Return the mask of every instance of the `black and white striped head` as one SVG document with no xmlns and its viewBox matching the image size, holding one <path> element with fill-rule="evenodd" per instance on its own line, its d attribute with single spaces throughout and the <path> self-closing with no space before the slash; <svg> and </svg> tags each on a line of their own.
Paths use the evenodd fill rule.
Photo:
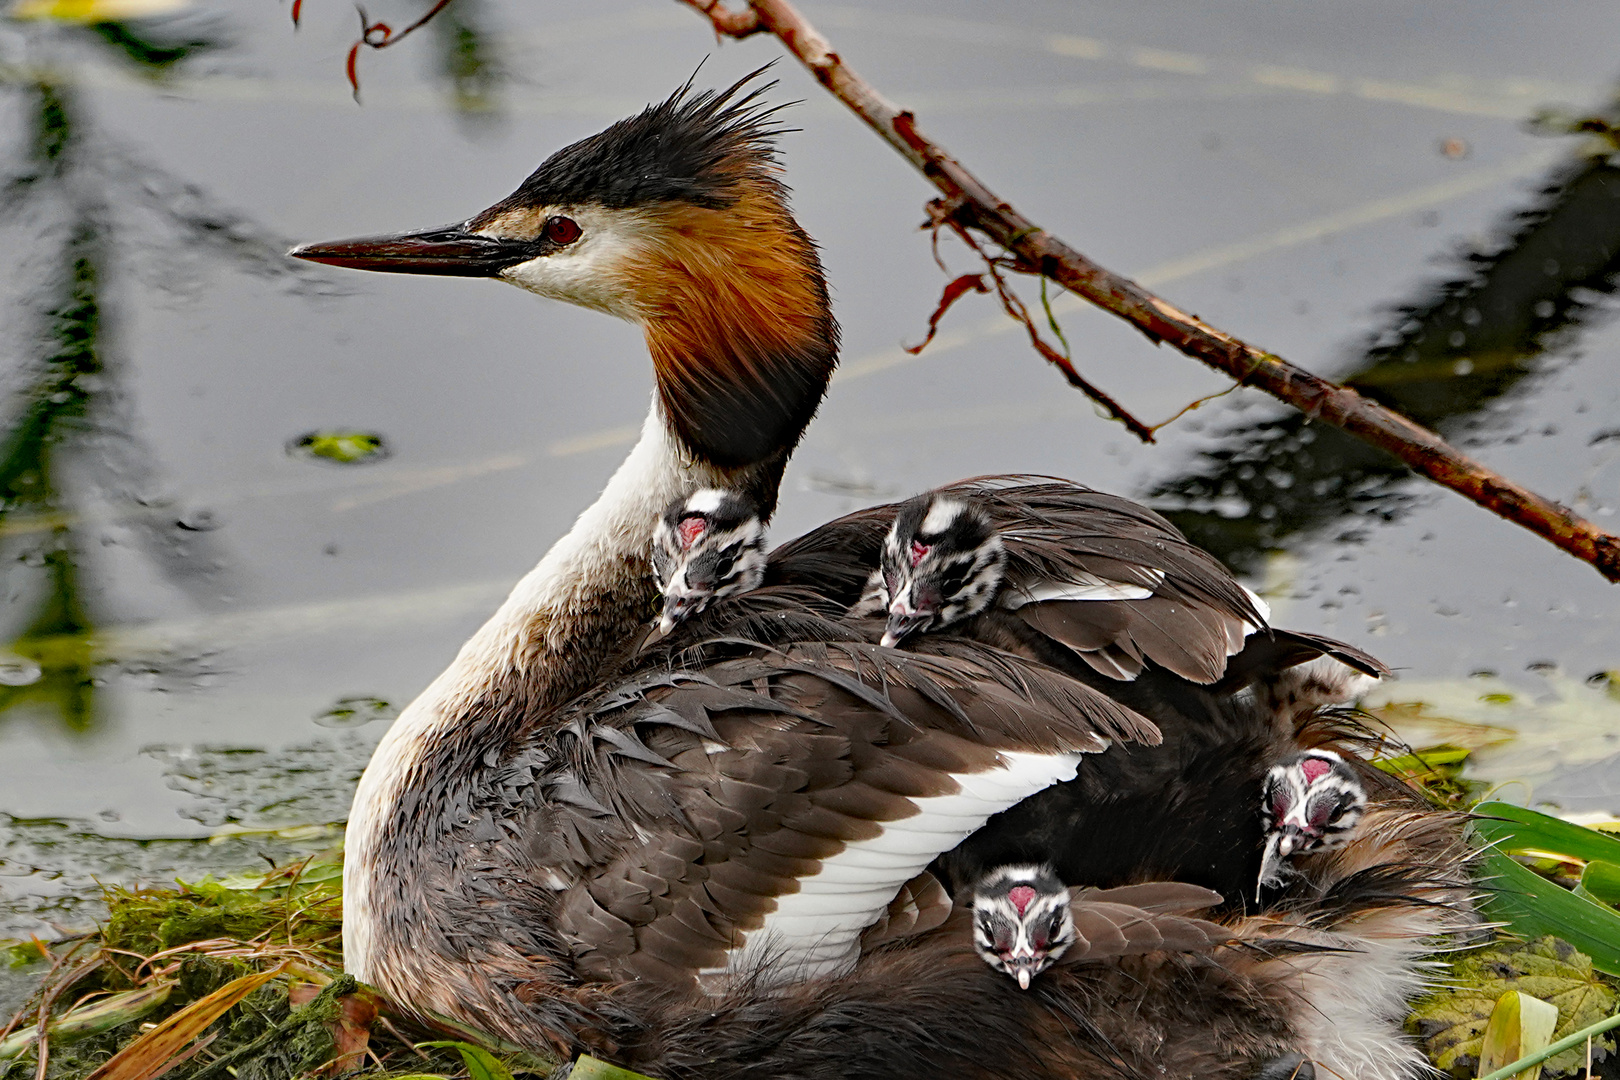
<svg viewBox="0 0 1620 1080">
<path fill-rule="evenodd" d="M 1341 756 L 1331 751 L 1317 749 L 1304 752 L 1272 768 L 1264 781 L 1261 812 L 1266 841 L 1259 883 L 1264 886 L 1279 886 L 1288 875 L 1284 859 L 1334 849 L 1347 841 L 1367 806 L 1367 796 L 1361 781 Z"/>
<path fill-rule="evenodd" d="M 653 532 L 652 561 L 656 583 L 665 600 L 658 628 L 665 635 L 681 622 L 704 610 L 712 601 L 754 590 L 762 582 L 766 568 L 765 531 L 757 506 L 745 494 L 715 489 L 702 489 L 669 505 Z"/>
<path fill-rule="evenodd" d="M 1070 893 L 1048 865 L 1006 865 L 990 872 L 971 891 L 974 949 L 989 966 L 1014 978 L 1027 991 L 1033 977 L 1052 965 L 1076 940 L 1076 930 L 1071 911 Z"/>
<path fill-rule="evenodd" d="M 963 499 L 932 493 L 916 497 L 901 505 L 884 545 L 880 570 L 889 620 L 882 644 L 892 646 L 915 633 L 946 627 L 989 608 L 1002 583 L 1006 560 L 1005 550 L 986 513 Z"/>
</svg>

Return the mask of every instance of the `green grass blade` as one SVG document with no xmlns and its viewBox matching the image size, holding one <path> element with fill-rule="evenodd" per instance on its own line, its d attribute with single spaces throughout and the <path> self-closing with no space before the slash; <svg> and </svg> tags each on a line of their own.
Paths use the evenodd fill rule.
<svg viewBox="0 0 1620 1080">
<path fill-rule="evenodd" d="M 644 1075 L 615 1066 L 583 1054 L 578 1058 L 570 1075 L 570 1080 L 651 1080 Z"/>
<path fill-rule="evenodd" d="M 1578 894 L 1585 895 L 1598 902 L 1612 907 L 1620 905 L 1620 865 L 1602 860 L 1589 862 L 1581 876 Z"/>
<path fill-rule="evenodd" d="M 1620 839 L 1532 810 L 1499 802 L 1487 802 L 1475 807 L 1471 827 L 1483 839 L 1495 843 L 1501 850 L 1516 851 L 1531 849 L 1553 852 L 1584 861 L 1604 861 L 1620 865 Z"/>
<path fill-rule="evenodd" d="M 428 1047 L 454 1049 L 459 1053 L 468 1072 L 470 1080 L 514 1080 L 511 1072 L 506 1065 L 486 1049 L 469 1043 L 453 1040 L 437 1040 L 416 1044 L 420 1048 Z"/>
<path fill-rule="evenodd" d="M 1490 918 L 1508 923 L 1513 931 L 1531 940 L 1551 933 L 1591 957 L 1595 969 L 1620 977 L 1620 913 L 1569 891 L 1544 878 L 1499 851 L 1489 851 L 1483 861 L 1488 890 L 1482 906 Z"/>
</svg>

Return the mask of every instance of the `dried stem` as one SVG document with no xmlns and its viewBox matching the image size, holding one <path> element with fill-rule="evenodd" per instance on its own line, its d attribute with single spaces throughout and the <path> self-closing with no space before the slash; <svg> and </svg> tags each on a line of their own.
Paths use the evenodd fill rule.
<svg viewBox="0 0 1620 1080">
<path fill-rule="evenodd" d="M 415 21 L 396 32 L 386 23 L 371 21 L 362 5 L 356 8 L 361 24 L 360 36 L 350 49 L 346 63 L 346 71 L 355 101 L 359 101 L 359 83 L 357 63 L 360 49 L 364 46 L 374 49 L 381 49 L 397 44 L 430 22 L 453 1 L 437 0 L 426 12 Z M 295 4 L 294 23 L 298 22 L 297 4 Z"/>
<path fill-rule="evenodd" d="M 927 204 L 935 262 L 944 269 L 938 250 L 938 233 L 947 226 L 982 259 L 986 269 L 985 274 L 960 276 L 947 284 L 935 312 L 930 317 L 927 335 L 922 343 L 906 350 L 914 355 L 919 354 L 934 337 L 940 320 L 948 308 L 969 291 L 989 292 L 982 279 L 989 276 L 1005 313 L 1025 327 L 1033 348 L 1045 359 L 1059 369 L 1069 383 L 1103 409 L 1110 418 L 1119 421 L 1143 442 L 1154 443 L 1154 431 L 1125 410 L 1115 399 L 1080 375 L 1072 362 L 1066 340 L 1045 299 L 1043 278 L 1043 306 L 1052 329 L 1065 348 L 1060 354 L 1043 339 L 1027 307 L 1005 280 L 1003 271 L 1030 272 L 1014 255 L 988 253 L 980 241 L 956 219 L 954 206 L 945 200 L 936 199 Z"/>
<path fill-rule="evenodd" d="M 680 0 L 707 17 L 717 34 L 740 38 L 767 31 L 777 37 L 816 79 L 926 176 L 942 194 L 956 225 L 980 232 L 1018 259 L 1018 268 L 1036 272 L 1134 325 L 1156 343 L 1163 342 L 1202 362 L 1392 454 L 1413 469 L 1503 517 L 1521 525 L 1590 564 L 1611 581 L 1620 580 L 1620 538 L 1603 531 L 1565 507 L 1517 485 L 1457 451 L 1435 433 L 1345 387 L 1331 383 L 1216 328 L 1183 311 L 1130 280 L 1103 268 L 1021 215 L 939 146 L 920 133 L 913 114 L 890 103 L 844 63 L 828 42 L 787 0 L 751 0 L 747 10 L 732 11 L 716 0 Z"/>
</svg>

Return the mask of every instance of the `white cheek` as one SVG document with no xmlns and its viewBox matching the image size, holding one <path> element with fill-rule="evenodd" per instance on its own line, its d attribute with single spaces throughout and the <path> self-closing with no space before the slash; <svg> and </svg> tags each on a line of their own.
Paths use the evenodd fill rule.
<svg viewBox="0 0 1620 1080">
<path fill-rule="evenodd" d="M 511 283 L 546 297 L 595 309 L 634 322 L 640 317 L 625 268 L 645 258 L 644 250 L 650 226 L 632 212 L 612 212 L 588 208 L 564 208 L 579 224 L 583 233 L 575 243 L 551 253 L 505 269 L 500 276 Z"/>
<path fill-rule="evenodd" d="M 617 271 L 618 257 L 610 245 L 583 239 L 572 247 L 507 268 L 500 275 L 503 279 L 541 296 L 599 310 L 617 317 L 633 321 L 636 317 L 633 300 L 623 281 L 623 275 Z"/>
</svg>

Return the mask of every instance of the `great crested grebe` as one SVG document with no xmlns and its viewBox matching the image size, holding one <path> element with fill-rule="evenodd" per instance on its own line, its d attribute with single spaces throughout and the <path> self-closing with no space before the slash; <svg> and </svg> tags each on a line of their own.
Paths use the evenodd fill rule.
<svg viewBox="0 0 1620 1080">
<path fill-rule="evenodd" d="M 790 216 L 774 159 L 772 117 L 746 79 L 719 94 L 683 88 L 665 102 L 551 156 L 512 195 L 467 221 L 438 230 L 300 247 L 298 257 L 365 270 L 492 277 L 642 325 L 658 386 L 640 441 L 592 505 L 387 733 L 359 785 L 349 823 L 345 885 L 345 964 L 407 1007 L 448 1015 L 537 1049 L 589 1050 L 662 1077 L 859 1076 L 1256 1076 L 1300 1050 L 1369 1077 L 1396 1077 L 1416 1059 L 1392 1027 L 1391 1005 L 1412 989 L 1418 946 L 1450 925 L 1435 911 L 1457 891 L 1456 858 L 1391 900 L 1389 864 L 1442 851 L 1449 828 L 1390 798 L 1368 809 L 1382 846 L 1344 846 L 1302 869 L 1301 881 L 1336 904 L 1233 927 L 1236 938 L 1343 939 L 1378 956 L 1353 987 L 1320 956 L 1301 963 L 1222 947 L 1215 963 L 1175 953 L 1054 967 L 1029 994 L 987 968 L 964 937 L 919 916 L 917 898 L 938 894 L 925 868 L 993 816 L 1087 767 L 1109 744 L 1156 741 L 1157 731 L 1127 699 L 1086 681 L 1098 674 L 1084 650 L 1085 680 L 1025 653 L 960 634 L 921 638 L 908 653 L 875 646 L 839 614 L 858 601 L 892 518 L 855 514 L 777 550 L 760 589 L 713 605 L 640 653 L 626 653 L 654 602 L 651 532 L 668 505 L 706 488 L 741 491 L 769 518 L 786 461 L 820 402 L 836 360 L 837 334 L 814 246 Z M 1220 571 L 1213 616 L 1197 626 L 1222 640 L 1209 682 L 1226 677 L 1234 622 L 1255 629 L 1246 595 Z M 1153 596 L 1194 548 L 1137 563 Z M 1150 686 L 1160 660 L 1144 645 L 1134 686 Z M 1353 883 L 1368 870 L 1383 874 L 1379 901 Z M 1118 499 L 1123 518 L 1151 514 Z"/>
</svg>

